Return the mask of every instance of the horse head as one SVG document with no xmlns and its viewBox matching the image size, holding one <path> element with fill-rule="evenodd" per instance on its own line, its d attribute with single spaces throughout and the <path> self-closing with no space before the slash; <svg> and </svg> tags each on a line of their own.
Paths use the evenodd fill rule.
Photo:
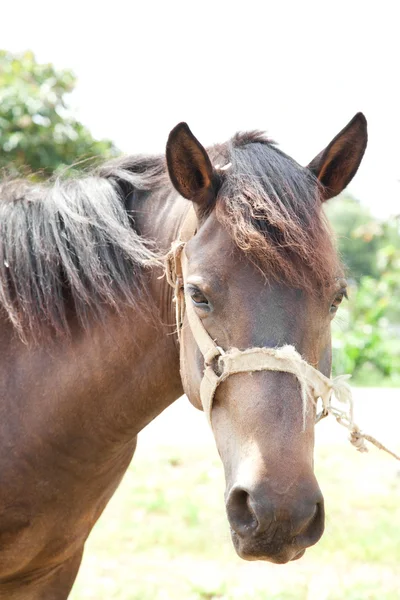
<svg viewBox="0 0 400 600">
<path fill-rule="evenodd" d="M 172 130 L 167 145 L 167 166 L 172 183 L 181 196 L 191 201 L 194 212 L 186 218 L 186 239 L 181 239 L 175 262 L 176 299 L 179 309 L 181 375 L 185 392 L 193 405 L 208 412 L 226 478 L 226 508 L 235 547 L 240 556 L 248 560 L 262 559 L 282 563 L 299 558 L 307 548 L 319 540 L 324 530 L 324 501 L 313 470 L 314 430 L 318 392 L 307 374 L 329 378 L 331 370 L 331 322 L 346 292 L 346 282 L 323 211 L 323 202 L 340 193 L 356 173 L 367 144 L 366 120 L 362 114 L 358 114 L 306 168 L 299 165 L 259 132 L 237 135 L 227 144 L 206 151 L 183 122 Z"/>
</svg>

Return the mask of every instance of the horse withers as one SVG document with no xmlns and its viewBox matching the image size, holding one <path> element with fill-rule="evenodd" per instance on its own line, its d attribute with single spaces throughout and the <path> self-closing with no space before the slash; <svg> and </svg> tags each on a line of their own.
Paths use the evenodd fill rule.
<svg viewBox="0 0 400 600">
<path fill-rule="evenodd" d="M 185 391 L 193 405 L 202 408 L 200 393 L 205 358 L 187 314 L 193 314 L 205 336 L 222 351 L 294 347 L 309 364 L 329 377 L 331 365 L 330 323 L 346 291 L 345 279 L 323 215 L 322 202 L 340 193 L 357 171 L 367 142 L 365 118 L 359 113 L 307 167 L 301 167 L 259 132 L 237 135 L 227 143 L 205 150 L 183 123 L 172 130 L 167 146 L 167 157 L 129 157 L 107 163 L 84 177 L 40 184 L 6 180 L 0 187 L 0 358 L 0 476 L 0 598 L 11 600 L 66 600 L 76 575 L 87 536 L 118 485 L 134 453 L 137 433 Z M 324 522 L 323 499 L 313 472 L 315 405 L 293 372 L 268 370 L 232 373 L 214 390 L 209 416 L 226 474 L 226 507 L 235 547 L 242 558 L 286 562 L 297 558 L 322 535 Z M 186 305 L 178 319 L 180 343 L 174 333 L 176 325 L 173 292 L 163 274 L 161 258 L 181 236 L 193 207 L 191 235 L 182 252 L 182 271 L 175 294 L 183 287 Z M 207 358 L 218 375 L 218 360 Z"/>
</svg>

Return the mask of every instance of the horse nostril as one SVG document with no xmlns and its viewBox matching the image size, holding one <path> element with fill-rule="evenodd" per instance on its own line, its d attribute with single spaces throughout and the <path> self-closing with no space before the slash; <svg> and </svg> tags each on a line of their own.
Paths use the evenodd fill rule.
<svg viewBox="0 0 400 600">
<path fill-rule="evenodd" d="M 324 529 L 324 502 L 322 501 L 316 504 L 316 508 L 314 513 L 311 519 L 303 530 L 300 535 L 296 536 L 297 541 L 299 541 L 307 547 L 313 545 L 319 540 L 323 533 Z"/>
<path fill-rule="evenodd" d="M 238 488 L 234 488 L 230 493 L 226 505 L 227 513 L 230 524 L 236 533 L 242 536 L 246 536 L 256 530 L 258 526 L 258 521 L 251 507 L 251 499 L 249 494 L 244 489 Z"/>
</svg>

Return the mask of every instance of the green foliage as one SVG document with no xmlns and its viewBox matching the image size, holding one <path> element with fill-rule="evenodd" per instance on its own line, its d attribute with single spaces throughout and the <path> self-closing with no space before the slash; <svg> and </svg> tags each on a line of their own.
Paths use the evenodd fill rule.
<svg viewBox="0 0 400 600">
<path fill-rule="evenodd" d="M 369 210 L 352 197 L 344 196 L 327 203 L 326 212 L 337 236 L 340 252 L 344 263 L 351 277 L 357 280 L 361 277 L 367 275 L 374 277 L 378 276 L 378 269 L 376 263 L 376 255 L 381 243 L 380 237 L 382 232 L 381 224 L 372 217 Z"/>
<path fill-rule="evenodd" d="M 108 140 L 98 141 L 94 140 L 87 128 L 75 119 L 68 107 L 67 100 L 75 85 L 75 77 L 70 70 L 57 70 L 50 64 L 38 64 L 32 52 L 27 51 L 19 56 L 0 49 L 0 168 L 6 167 L 11 174 L 25 170 L 42 171 L 42 176 L 47 176 L 59 169 L 83 159 L 88 159 L 99 156 L 108 156 L 115 153 L 114 145 Z"/>
<path fill-rule="evenodd" d="M 400 341 L 398 327 L 391 323 L 387 317 L 389 307 L 393 299 L 393 293 L 400 294 L 400 278 L 392 273 L 387 273 L 379 281 L 369 277 L 362 278 L 358 287 L 350 288 L 350 295 L 349 305 L 342 310 L 342 314 L 338 318 L 338 330 L 334 330 L 333 344 L 335 372 L 351 372 L 356 378 L 362 372 L 367 377 L 373 374 L 383 377 L 390 377 L 400 373 Z"/>
<path fill-rule="evenodd" d="M 400 384 L 400 225 L 399 219 L 393 219 L 387 222 L 380 222 L 372 217 L 370 213 L 356 201 L 347 197 L 338 200 L 331 211 L 327 211 L 338 237 L 339 248 L 345 263 L 349 267 L 348 278 L 350 283 L 349 300 L 340 310 L 333 331 L 333 343 L 334 373 L 350 372 L 362 384 L 377 384 L 384 380 Z"/>
</svg>

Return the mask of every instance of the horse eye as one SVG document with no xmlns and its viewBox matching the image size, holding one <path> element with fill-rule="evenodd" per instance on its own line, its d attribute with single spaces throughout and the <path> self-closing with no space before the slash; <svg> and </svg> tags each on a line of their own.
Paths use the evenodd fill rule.
<svg viewBox="0 0 400 600">
<path fill-rule="evenodd" d="M 198 306 L 204 306 L 209 304 L 207 299 L 204 295 L 199 289 L 195 288 L 190 288 L 189 291 L 190 296 L 194 304 Z"/>
<path fill-rule="evenodd" d="M 330 310 L 331 314 L 336 312 L 344 297 L 347 297 L 347 294 L 345 290 L 341 290 L 335 297 L 331 305 Z"/>
</svg>

